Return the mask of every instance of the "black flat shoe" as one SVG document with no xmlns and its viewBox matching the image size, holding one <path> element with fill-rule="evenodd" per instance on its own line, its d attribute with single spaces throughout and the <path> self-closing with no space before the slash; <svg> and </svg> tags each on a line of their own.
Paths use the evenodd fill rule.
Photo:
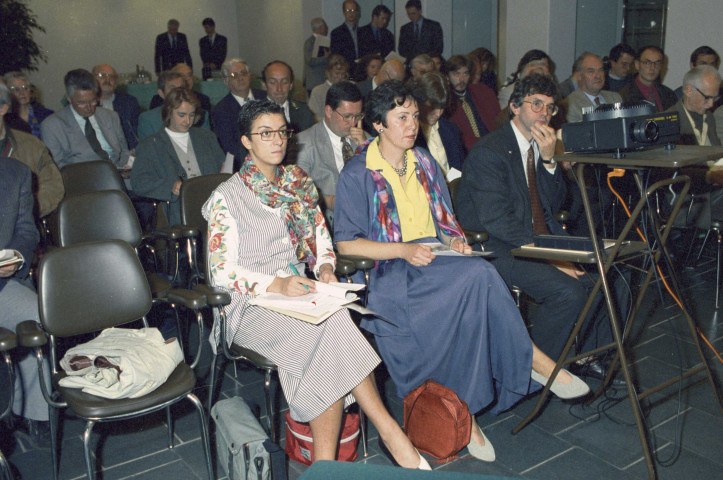
<svg viewBox="0 0 723 480">
<path fill-rule="evenodd" d="M 602 381 L 604 380 L 607 372 L 607 370 L 597 358 L 583 364 L 573 363 L 568 366 L 568 370 L 577 376 L 595 379 Z M 626 383 L 624 379 L 615 376 L 610 380 L 610 385 L 616 387 L 625 387 Z"/>
</svg>

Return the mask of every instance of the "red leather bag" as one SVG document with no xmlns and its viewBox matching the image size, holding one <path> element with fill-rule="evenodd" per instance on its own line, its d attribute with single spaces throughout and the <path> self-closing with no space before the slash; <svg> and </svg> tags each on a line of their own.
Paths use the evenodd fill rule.
<svg viewBox="0 0 723 480">
<path fill-rule="evenodd" d="M 442 462 L 448 462 L 457 458 L 456 454 L 470 442 L 472 420 L 467 404 L 459 398 L 454 391 L 431 380 L 428 380 L 407 395 L 404 400 L 404 430 L 413 445 L 419 450 L 432 456 Z"/>
<path fill-rule="evenodd" d="M 299 463 L 306 465 L 311 465 L 313 457 L 313 441 L 309 424 L 297 422 L 292 419 L 288 411 L 285 413 L 286 427 L 286 441 L 285 450 L 290 459 Z M 360 430 L 360 418 L 358 414 L 354 413 L 345 413 L 342 418 L 342 428 L 337 453 L 337 461 L 343 461 L 352 462 L 358 458 L 358 445 Z"/>
</svg>

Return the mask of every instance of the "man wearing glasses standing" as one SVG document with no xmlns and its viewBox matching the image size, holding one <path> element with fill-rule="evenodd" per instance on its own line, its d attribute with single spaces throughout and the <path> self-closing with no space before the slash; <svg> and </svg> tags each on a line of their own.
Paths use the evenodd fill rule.
<svg viewBox="0 0 723 480">
<path fill-rule="evenodd" d="M 360 57 L 362 47 L 359 43 L 357 34 L 358 30 L 358 23 L 361 13 L 360 8 L 357 2 L 353 0 L 347 0 L 343 2 L 343 11 L 345 22 L 333 30 L 330 37 L 331 47 L 331 53 L 342 55 L 352 66 L 354 61 Z"/>
<path fill-rule="evenodd" d="M 247 63 L 239 58 L 231 58 L 223 63 L 221 68 L 224 82 L 229 90 L 228 94 L 219 101 L 210 114 L 212 129 L 216 135 L 223 151 L 234 155 L 234 172 L 238 169 L 248 153 L 241 143 L 238 131 L 238 116 L 241 108 L 247 101 L 266 98 L 266 91 L 250 88 L 250 73 Z"/>
<path fill-rule="evenodd" d="M 510 252 L 513 248 L 532 243 L 535 235 L 567 235 L 562 226 L 553 216 L 561 207 L 566 198 L 566 186 L 562 169 L 554 160 L 556 138 L 554 129 L 549 126 L 550 120 L 559 110 L 555 103 L 558 93 L 554 80 L 546 75 L 532 74 L 516 82 L 509 104 L 512 120 L 496 131 L 482 138 L 470 152 L 464 163 L 462 178 L 456 200 L 456 209 L 461 225 L 465 228 L 488 232 L 489 238 L 484 247 L 496 253 L 491 260 L 508 286 L 516 285 L 539 304 L 532 321 L 531 336 L 540 349 L 554 359 L 558 358 L 587 299 L 592 283 L 574 264 L 562 262 L 550 263 L 514 257 Z M 608 321 L 601 315 L 595 315 L 583 329 L 578 342 L 581 352 L 612 341 L 611 329 L 605 323 L 591 324 L 601 320 Z M 598 378 L 604 376 L 605 368 L 595 359 L 589 359 L 585 365 L 573 366 L 579 374 Z M 591 312 L 595 313 L 599 310 L 592 307 Z"/>
<path fill-rule="evenodd" d="M 44 142 L 50 151 L 57 166 L 61 168 L 68 164 L 98 160 L 108 160 L 119 168 L 126 167 L 130 155 L 119 117 L 117 113 L 104 108 L 98 109 L 99 86 L 95 76 L 84 68 L 68 71 L 64 78 L 67 99 L 69 103 L 65 108 L 47 118 L 41 125 L 41 134 Z"/>
<path fill-rule="evenodd" d="M 647 46 L 639 50 L 637 58 L 635 60 L 635 66 L 638 73 L 634 80 L 619 91 L 624 102 L 634 102 L 647 101 L 654 104 L 657 112 L 662 112 L 673 106 L 677 100 L 674 92 L 669 88 L 660 83 L 660 76 L 664 63 L 664 53 L 658 46 Z"/>
<path fill-rule="evenodd" d="M 352 158 L 357 146 L 366 141 L 366 135 L 362 127 L 362 96 L 357 86 L 348 81 L 341 81 L 331 85 L 326 96 L 323 119 L 312 127 L 300 133 L 298 137 L 299 150 L 297 163 L 313 180 L 323 200 L 325 214 L 331 228 L 333 224 L 333 213 L 336 187 L 340 172 L 346 163 Z"/>
</svg>

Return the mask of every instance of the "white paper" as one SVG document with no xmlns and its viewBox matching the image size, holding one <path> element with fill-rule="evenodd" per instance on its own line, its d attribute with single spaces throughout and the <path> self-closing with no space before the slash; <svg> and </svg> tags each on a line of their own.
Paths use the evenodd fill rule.
<svg viewBox="0 0 723 480">
<path fill-rule="evenodd" d="M 422 243 L 423 245 L 427 245 L 432 249 L 432 253 L 436 256 L 452 256 L 465 257 L 484 256 L 488 256 L 492 252 L 487 252 L 473 251 L 469 254 L 464 254 L 450 249 L 449 247 L 438 242 L 431 242 L 429 243 Z"/>
<path fill-rule="evenodd" d="M 446 179 L 448 183 L 457 178 L 461 178 L 462 172 L 453 167 L 452 166 L 446 176 Z"/>
<path fill-rule="evenodd" d="M 327 36 L 315 35 L 315 40 L 314 44 L 312 48 L 312 57 L 320 57 L 324 55 L 319 55 L 320 51 L 320 48 L 324 47 L 326 48 L 330 48 L 330 37 Z"/>
</svg>

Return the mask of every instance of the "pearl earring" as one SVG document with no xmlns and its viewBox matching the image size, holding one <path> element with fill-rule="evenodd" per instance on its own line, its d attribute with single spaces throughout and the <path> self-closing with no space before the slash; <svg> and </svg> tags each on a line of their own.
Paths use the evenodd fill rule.
<svg viewBox="0 0 723 480">
<path fill-rule="evenodd" d="M 379 130 L 380 133 L 384 131 L 383 127 L 382 129 L 381 127 Z"/>
</svg>

